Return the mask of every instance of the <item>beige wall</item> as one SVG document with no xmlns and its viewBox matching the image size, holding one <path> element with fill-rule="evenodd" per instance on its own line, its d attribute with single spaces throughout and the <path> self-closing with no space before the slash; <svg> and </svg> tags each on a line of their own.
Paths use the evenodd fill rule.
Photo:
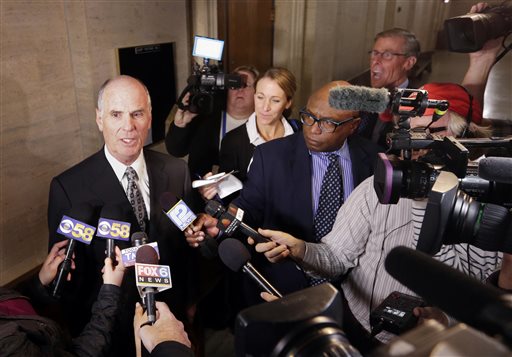
<svg viewBox="0 0 512 357">
<path fill-rule="evenodd" d="M 46 256 L 47 237 L 46 216 L 48 189 L 51 178 L 97 150 L 103 142 L 94 122 L 94 111 L 97 89 L 105 79 L 117 74 L 116 48 L 163 42 L 175 42 L 175 57 L 179 89 L 184 87 L 189 70 L 190 63 L 186 0 L 148 1 L 20 1 L 1 0 L 0 17 L 1 26 L 0 97 L 1 118 L 0 141 L 0 284 L 4 284 L 33 268 Z"/>
</svg>

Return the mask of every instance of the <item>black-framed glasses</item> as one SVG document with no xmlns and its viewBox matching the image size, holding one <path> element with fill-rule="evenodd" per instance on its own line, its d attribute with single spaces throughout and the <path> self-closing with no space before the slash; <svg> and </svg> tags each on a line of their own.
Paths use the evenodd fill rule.
<svg viewBox="0 0 512 357">
<path fill-rule="evenodd" d="M 305 125 L 312 126 L 317 122 L 322 132 L 331 133 L 335 131 L 337 127 L 354 120 L 358 117 L 353 117 L 345 119 L 341 121 L 337 121 L 331 118 L 318 118 L 304 108 L 299 111 L 300 117 L 301 122 Z"/>
<path fill-rule="evenodd" d="M 373 58 L 380 56 L 381 56 L 382 59 L 386 60 L 390 60 L 395 56 L 408 56 L 408 55 L 403 53 L 399 53 L 387 51 L 381 52 L 374 50 L 370 50 L 368 53 L 372 59 Z"/>
</svg>

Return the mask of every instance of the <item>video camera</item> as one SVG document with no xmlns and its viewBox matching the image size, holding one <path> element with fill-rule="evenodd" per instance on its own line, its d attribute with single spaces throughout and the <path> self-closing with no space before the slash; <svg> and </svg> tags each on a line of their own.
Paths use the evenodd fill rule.
<svg viewBox="0 0 512 357">
<path fill-rule="evenodd" d="M 362 356 L 359 352 L 350 344 L 341 328 L 342 316 L 342 302 L 340 292 L 330 284 L 321 284 L 288 295 L 280 299 L 248 308 L 239 313 L 236 319 L 235 330 L 235 356 L 269 357 L 281 357 L 290 356 L 303 357 L 327 355 L 332 356 Z"/>
<path fill-rule="evenodd" d="M 219 92 L 225 90 L 226 88 L 231 89 L 244 88 L 246 80 L 243 76 L 236 74 L 224 74 L 218 66 L 209 64 L 210 59 L 221 61 L 224 41 L 199 36 L 195 36 L 193 52 L 193 56 L 203 57 L 203 64 L 201 67 L 194 62 L 193 73 L 187 80 L 187 86 L 180 95 L 177 102 L 178 107 L 183 110 L 187 110 L 193 113 L 208 115 L 214 111 L 216 97 Z M 190 93 L 189 104 L 185 106 L 182 102 L 187 93 Z"/>
<path fill-rule="evenodd" d="M 473 52 L 480 50 L 487 40 L 510 34 L 512 31 L 512 0 L 507 0 L 497 6 L 488 8 L 481 13 L 473 13 L 448 19 L 444 22 L 445 30 L 447 35 L 449 48 L 451 51 L 464 53 Z"/>
<path fill-rule="evenodd" d="M 431 102 L 426 91 L 406 89 L 396 91 L 391 100 L 393 113 L 399 116 L 398 126 L 387 138 L 390 149 L 401 151 L 403 159 L 383 154 L 379 154 L 374 177 L 374 188 L 381 204 L 396 204 L 400 197 L 414 199 L 429 198 L 418 243 L 417 249 L 430 254 L 437 254 L 442 244 L 468 243 L 485 250 L 508 252 L 512 252 L 512 242 L 506 242 L 512 231 L 509 208 L 512 207 L 512 188 L 507 180 L 497 182 L 493 180 L 492 173 L 484 178 L 479 176 L 479 164 L 469 162 L 469 148 L 511 147 L 512 139 L 458 139 L 430 134 L 428 127 L 419 132 L 411 131 L 409 118 L 422 115 L 427 107 L 437 108 L 432 121 L 437 120 L 448 108 L 446 100 Z M 431 149 L 430 153 L 424 157 L 429 161 L 411 160 L 413 149 Z M 402 97 L 407 93 L 407 98 Z M 402 106 L 408 107 L 407 111 Z"/>
</svg>

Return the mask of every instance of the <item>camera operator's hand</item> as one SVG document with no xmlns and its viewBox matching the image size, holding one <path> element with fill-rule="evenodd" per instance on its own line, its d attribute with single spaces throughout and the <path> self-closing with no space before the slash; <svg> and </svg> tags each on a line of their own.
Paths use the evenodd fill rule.
<svg viewBox="0 0 512 357">
<path fill-rule="evenodd" d="M 69 241 L 68 239 L 55 243 L 52 247 L 47 257 L 43 263 L 39 272 L 38 276 L 40 281 L 43 286 L 48 286 L 54 279 L 57 274 L 58 269 L 60 264 L 64 261 L 65 255 L 66 247 Z M 71 269 L 75 269 L 75 265 L 74 260 L 72 260 Z M 66 280 L 71 281 L 71 273 L 69 273 Z"/>
<path fill-rule="evenodd" d="M 485 88 L 489 73 L 500 50 L 503 39 L 503 37 L 491 39 L 486 42 L 481 50 L 475 52 L 469 53 L 469 67 L 461 84 L 467 89 L 469 93 L 481 103 L 483 103 Z M 485 10 L 489 5 L 483 1 L 472 6 L 469 13 L 479 13 Z"/>
<path fill-rule="evenodd" d="M 174 123 L 177 127 L 184 128 L 191 122 L 193 118 L 197 116 L 197 114 L 196 113 L 192 113 L 189 111 L 178 108 L 175 115 L 174 122 Z M 182 103 L 188 107 L 189 103 L 190 93 L 187 93 L 184 97 Z"/>
<path fill-rule="evenodd" d="M 219 233 L 219 229 L 217 228 L 217 224 L 218 220 L 210 215 L 204 213 L 200 213 L 194 222 L 190 226 L 186 228 L 184 232 L 186 240 L 190 247 L 195 248 L 199 246 L 199 243 L 203 241 L 205 236 L 205 233 L 212 237 L 216 237 Z"/>
<path fill-rule="evenodd" d="M 433 307 L 416 307 L 413 311 L 414 315 L 419 318 L 418 324 L 422 323 L 427 319 L 431 319 L 435 320 L 443 325 L 447 327 L 449 325 L 449 321 L 447 315 L 441 310 L 437 308 Z"/>
<path fill-rule="evenodd" d="M 269 261 L 273 263 L 278 262 L 289 256 L 293 259 L 300 261 L 304 258 L 305 250 L 305 242 L 292 236 L 284 232 L 271 230 L 261 229 L 261 228 L 257 230 L 261 235 L 272 240 L 271 242 L 261 243 L 256 244 L 255 248 L 257 252 L 263 253 Z M 247 242 L 252 245 L 255 243 L 253 239 L 249 237 Z"/>
<path fill-rule="evenodd" d="M 208 185 L 197 188 L 200 194 L 203 198 L 205 200 L 210 200 L 214 198 L 217 194 L 218 192 L 218 183 L 215 183 Z M 214 174 L 211 172 L 207 173 L 207 174 L 203 176 L 203 179 L 206 179 Z"/>
</svg>

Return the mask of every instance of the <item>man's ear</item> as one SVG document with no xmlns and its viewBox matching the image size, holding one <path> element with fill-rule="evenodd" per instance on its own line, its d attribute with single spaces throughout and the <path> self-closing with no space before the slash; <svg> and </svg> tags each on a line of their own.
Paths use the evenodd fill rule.
<svg viewBox="0 0 512 357">
<path fill-rule="evenodd" d="M 101 115 L 101 113 L 99 109 L 96 109 L 96 122 L 98 127 L 101 133 L 103 130 L 103 121 Z"/>
<path fill-rule="evenodd" d="M 405 62 L 404 64 L 404 68 L 406 71 L 410 71 L 413 68 L 417 61 L 417 58 L 413 56 L 408 56 L 410 57 L 407 57 Z"/>
</svg>

